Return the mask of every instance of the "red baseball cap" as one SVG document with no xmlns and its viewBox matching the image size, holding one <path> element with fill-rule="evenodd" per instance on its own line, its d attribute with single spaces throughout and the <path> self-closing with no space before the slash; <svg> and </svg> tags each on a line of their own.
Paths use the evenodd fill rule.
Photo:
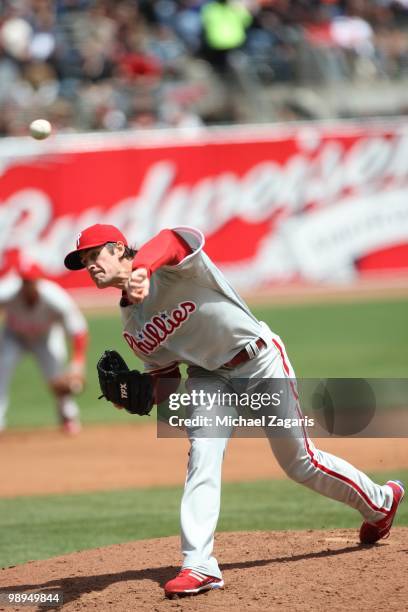
<svg viewBox="0 0 408 612">
<path fill-rule="evenodd" d="M 44 277 L 44 275 L 39 265 L 31 260 L 27 260 L 21 257 L 17 265 L 17 272 L 20 277 L 23 281 L 36 281 Z"/>
<path fill-rule="evenodd" d="M 76 249 L 68 254 L 64 260 L 65 267 L 71 270 L 79 270 L 85 267 L 82 263 L 80 256 L 82 251 L 104 245 L 110 242 L 123 242 L 125 246 L 128 246 L 127 240 L 120 230 L 113 225 L 101 224 L 96 224 L 87 228 L 78 234 L 76 242 Z"/>
</svg>

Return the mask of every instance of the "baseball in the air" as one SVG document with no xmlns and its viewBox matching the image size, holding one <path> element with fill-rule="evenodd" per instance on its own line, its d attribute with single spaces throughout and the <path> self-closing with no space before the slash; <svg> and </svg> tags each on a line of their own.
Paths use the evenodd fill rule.
<svg viewBox="0 0 408 612">
<path fill-rule="evenodd" d="M 30 125 L 30 133 L 32 137 L 38 140 L 42 140 L 50 136 L 52 129 L 51 125 L 49 121 L 45 119 L 37 119 L 32 121 Z"/>
</svg>

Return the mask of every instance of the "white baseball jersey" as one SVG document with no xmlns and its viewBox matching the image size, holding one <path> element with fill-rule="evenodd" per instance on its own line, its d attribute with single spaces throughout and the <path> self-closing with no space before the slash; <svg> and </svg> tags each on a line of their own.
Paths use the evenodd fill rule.
<svg viewBox="0 0 408 612">
<path fill-rule="evenodd" d="M 177 265 L 160 267 L 152 276 L 149 296 L 140 305 L 130 305 L 122 308 L 125 338 L 135 353 L 143 359 L 148 370 L 158 369 L 180 361 L 189 364 L 193 390 L 204 381 L 206 390 L 229 392 L 237 376 L 254 380 L 261 379 L 295 379 L 295 374 L 280 338 L 255 318 L 221 273 L 203 251 L 204 239 L 200 231 L 191 228 L 179 227 L 174 230 L 189 244 L 193 252 Z M 214 537 L 220 506 L 221 482 L 221 468 L 232 427 L 221 436 L 208 436 L 205 427 L 186 427 L 191 444 L 185 486 L 180 512 L 183 566 L 205 575 L 221 579 L 222 575 L 216 559 L 212 554 Z M 367 521 L 382 520 L 392 505 L 392 490 L 388 485 L 380 486 L 346 461 L 315 448 L 303 428 L 293 428 L 284 436 L 268 436 L 269 443 L 280 465 L 292 479 L 330 498 L 341 501 L 358 510 Z M 251 360 L 230 371 L 215 372 L 255 337 L 261 337 L 265 342 L 266 348 Z M 294 392 L 289 401 L 280 403 L 275 409 L 275 416 L 282 419 L 302 416 L 297 396 Z M 207 413 L 209 406 L 204 399 L 203 405 L 191 406 L 191 418 Z M 210 378 L 207 370 L 214 371 Z"/>
<path fill-rule="evenodd" d="M 58 284 L 42 279 L 36 282 L 39 295 L 39 300 L 33 307 L 29 307 L 23 299 L 20 292 L 21 286 L 21 279 L 13 278 L 0 287 L 0 306 L 5 310 L 5 327 L 26 342 L 33 342 L 40 338 L 48 335 L 52 328 L 58 325 L 62 326 L 69 336 L 85 332 L 87 328 L 84 317 L 71 297 Z"/>
<path fill-rule="evenodd" d="M 188 243 L 193 252 L 177 265 L 160 267 L 152 276 L 149 295 L 139 304 L 132 304 L 121 308 L 124 331 L 124 336 L 134 353 L 143 360 L 148 371 L 164 367 L 176 362 L 181 362 L 191 365 L 198 365 L 210 371 L 217 369 L 232 358 L 240 350 L 255 338 L 262 337 L 266 342 L 265 330 L 203 250 L 205 240 L 203 234 L 197 229 L 186 227 L 178 227 L 173 230 Z"/>
</svg>

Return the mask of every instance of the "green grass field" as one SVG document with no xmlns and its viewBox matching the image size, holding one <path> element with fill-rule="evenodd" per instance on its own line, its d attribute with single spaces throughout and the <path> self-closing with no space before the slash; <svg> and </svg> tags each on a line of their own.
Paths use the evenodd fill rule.
<svg viewBox="0 0 408 612">
<path fill-rule="evenodd" d="M 138 539 L 177 534 L 179 529 L 179 514 L 180 488 L 158 488 L 85 494 L 33 497 L 0 500 L 0 566 L 14 565 L 32 559 L 46 558 L 72 551 Z M 380 377 L 385 378 L 408 377 L 408 301 L 254 308 L 255 314 L 282 337 L 298 377 Z M 360 521 L 358 515 L 348 508 L 314 494 L 288 481 L 226 484 L 223 489 L 223 502 L 219 530 L 255 530 L 357 527 Z M 88 359 L 89 378 L 86 390 L 80 399 L 83 423 L 135 421 L 134 417 L 112 409 L 106 401 L 97 401 L 99 393 L 95 367 L 96 360 L 105 348 L 117 348 L 134 368 L 138 366 L 121 337 L 119 315 L 89 317 L 91 341 Z M 12 384 L 9 424 L 13 428 L 28 428 L 54 425 L 56 419 L 52 401 L 35 365 L 26 358 L 16 373 Z M 397 523 L 408 525 L 408 503 L 401 507 Z M 408 471 L 392 475 L 408 482 Z M 386 474 L 375 477 L 381 482 L 386 481 Z"/>
<path fill-rule="evenodd" d="M 179 534 L 179 505 L 182 491 L 180 487 L 162 488 L 115 491 L 102 493 L 32 497 L 0 500 L 0 525 L 2 536 L 0 543 L 0 568 L 32 560 L 47 558 L 75 551 L 135 540 Z M 348 507 L 318 495 L 290 481 L 259 481 L 248 483 L 223 484 L 222 507 L 218 531 L 281 530 L 345 528 L 358 528 L 361 522 L 359 515 Z M 398 516 L 398 525 L 408 525 L 408 504 L 402 504 Z M 388 475 L 408 482 L 408 469 Z M 372 476 L 382 483 L 388 478 L 386 474 Z"/>
<path fill-rule="evenodd" d="M 298 377 L 374 377 L 389 378 L 408 377 L 408 301 L 400 301 L 345 304 L 288 306 L 255 308 L 254 312 L 258 318 L 267 322 L 273 330 L 282 337 Z M 105 348 L 114 348 L 120 351 L 132 367 L 140 366 L 121 337 L 121 327 L 119 315 L 95 316 L 89 319 L 91 340 L 88 358 L 88 382 L 86 390 L 79 400 L 84 423 L 135 420 L 132 416 L 115 410 L 104 400 L 98 401 L 99 389 L 97 382 L 95 363 Z M 27 357 L 16 371 L 11 390 L 9 418 L 9 427 L 35 427 L 55 424 L 55 414 L 52 400 L 35 364 Z"/>
</svg>

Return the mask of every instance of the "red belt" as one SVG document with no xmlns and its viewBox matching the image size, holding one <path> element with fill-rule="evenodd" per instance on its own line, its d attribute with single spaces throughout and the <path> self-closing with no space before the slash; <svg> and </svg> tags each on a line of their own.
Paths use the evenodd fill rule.
<svg viewBox="0 0 408 612">
<path fill-rule="evenodd" d="M 267 346 L 264 340 L 259 336 L 254 343 L 258 350 L 254 349 L 254 347 L 251 347 L 251 342 L 247 345 L 241 350 L 229 361 L 225 363 L 222 367 L 232 369 L 252 359 L 258 355 L 261 350 Z"/>
</svg>

